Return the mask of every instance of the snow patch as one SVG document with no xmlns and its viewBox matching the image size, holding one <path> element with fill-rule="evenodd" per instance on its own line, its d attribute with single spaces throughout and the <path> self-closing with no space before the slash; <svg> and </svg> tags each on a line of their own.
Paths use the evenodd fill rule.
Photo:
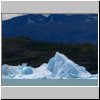
<svg viewBox="0 0 100 100">
<path fill-rule="evenodd" d="M 43 16 L 48 17 L 49 17 L 50 14 L 42 14 Z"/>
</svg>

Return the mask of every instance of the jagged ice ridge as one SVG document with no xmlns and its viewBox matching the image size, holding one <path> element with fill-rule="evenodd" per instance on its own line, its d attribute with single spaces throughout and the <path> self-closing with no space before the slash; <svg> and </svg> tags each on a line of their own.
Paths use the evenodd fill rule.
<svg viewBox="0 0 100 100">
<path fill-rule="evenodd" d="M 56 52 L 55 56 L 50 59 L 48 63 L 45 63 L 40 66 L 41 67 L 35 68 L 30 67 L 32 66 L 27 66 L 27 64 L 25 63 L 21 65 L 15 66 L 11 66 L 6 64 L 2 65 L 2 78 L 5 79 L 75 79 L 73 78 L 78 79 L 96 79 L 98 78 L 98 74 L 93 74 L 95 75 L 90 74 L 85 68 L 86 67 L 80 66 L 69 59 L 63 54 L 62 54 L 58 52 Z"/>
</svg>

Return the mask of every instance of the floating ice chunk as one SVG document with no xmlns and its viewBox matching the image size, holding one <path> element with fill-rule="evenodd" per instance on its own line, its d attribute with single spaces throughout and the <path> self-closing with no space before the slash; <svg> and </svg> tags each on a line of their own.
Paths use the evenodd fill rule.
<svg viewBox="0 0 100 100">
<path fill-rule="evenodd" d="M 33 73 L 33 69 L 30 67 L 23 67 L 22 72 L 22 74 L 27 74 L 25 75 L 32 74 Z"/>
<path fill-rule="evenodd" d="M 2 75 L 3 75 L 7 76 L 12 77 L 16 76 L 16 74 L 21 74 L 21 70 L 16 66 L 10 66 L 6 64 L 5 63 L 2 67 Z"/>
<path fill-rule="evenodd" d="M 19 70 L 20 68 L 22 72 L 22 74 L 26 74 L 26 75 L 34 73 L 33 72 L 33 70 L 34 68 L 27 66 L 27 63 L 23 63 L 23 64 L 18 66 Z"/>
<path fill-rule="evenodd" d="M 93 74 L 89 77 L 87 78 L 89 79 L 98 79 L 98 74 Z"/>
<path fill-rule="evenodd" d="M 18 68 L 22 70 L 24 67 L 27 67 L 27 63 L 23 63 L 22 65 L 18 65 Z"/>
<path fill-rule="evenodd" d="M 33 78 L 37 79 L 38 78 L 48 78 L 46 77 L 52 74 L 47 68 L 49 66 L 45 63 L 43 64 L 39 67 L 34 70 L 34 74 Z"/>
<path fill-rule="evenodd" d="M 2 65 L 2 75 L 7 75 L 7 71 L 9 67 L 7 64 L 3 64 L 5 65 Z"/>
</svg>

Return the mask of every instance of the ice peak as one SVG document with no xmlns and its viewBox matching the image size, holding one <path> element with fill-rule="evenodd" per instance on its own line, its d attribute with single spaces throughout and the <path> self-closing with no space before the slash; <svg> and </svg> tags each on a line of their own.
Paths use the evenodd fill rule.
<svg viewBox="0 0 100 100">
<path fill-rule="evenodd" d="M 58 52 L 56 52 L 55 56 L 50 59 L 48 63 L 48 69 L 54 73 L 58 73 L 60 69 L 61 72 L 63 68 L 63 72 L 66 68 L 67 70 L 74 66 L 76 66 L 76 64 L 65 56 L 65 55 Z"/>
<path fill-rule="evenodd" d="M 55 56 L 50 59 L 48 63 L 48 69 L 54 74 L 62 76 L 73 77 L 77 77 L 75 78 L 80 77 L 81 77 L 81 73 L 85 73 L 86 74 L 87 72 L 87 75 L 90 75 L 85 69 L 74 62 L 65 56 L 65 55 L 58 52 L 56 52 Z"/>
<path fill-rule="evenodd" d="M 57 56 L 64 57 L 65 57 L 65 55 L 58 52 L 56 52 L 55 54 L 55 58 L 56 56 L 59 57 Z"/>
<path fill-rule="evenodd" d="M 72 61 L 70 59 L 63 54 L 58 52 L 57 51 L 54 57 L 55 59 L 59 59 L 60 61 L 62 60 L 66 61 L 64 60 L 68 61 Z"/>
<path fill-rule="evenodd" d="M 60 55 L 62 54 L 58 52 L 57 51 L 55 55 Z"/>
</svg>

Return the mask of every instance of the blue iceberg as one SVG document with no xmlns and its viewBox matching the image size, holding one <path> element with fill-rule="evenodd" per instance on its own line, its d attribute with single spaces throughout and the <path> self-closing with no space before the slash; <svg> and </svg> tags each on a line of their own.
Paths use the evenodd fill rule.
<svg viewBox="0 0 100 100">
<path fill-rule="evenodd" d="M 63 54 L 62 54 L 58 52 L 56 52 L 55 56 L 50 59 L 48 63 L 45 63 L 40 66 L 41 67 L 35 68 L 30 67 L 32 66 L 27 66 L 27 63 L 25 63 L 21 65 L 16 66 L 12 66 L 5 64 L 2 66 L 2 78 L 6 78 L 6 79 L 10 78 L 17 79 L 74 79 L 72 78 L 81 79 L 98 79 L 98 74 L 93 74 L 95 75 L 90 74 L 85 68 L 84 66 L 80 66 L 74 62 L 72 61 Z"/>
<path fill-rule="evenodd" d="M 24 67 L 22 71 L 22 74 L 29 75 L 27 74 L 32 74 L 33 73 L 33 69 L 30 67 Z"/>
<path fill-rule="evenodd" d="M 48 64 L 48 68 L 53 74 L 58 75 L 64 77 L 75 78 L 77 78 L 84 77 L 82 78 L 86 77 L 84 78 L 89 77 L 92 75 L 90 73 L 86 71 L 85 67 L 81 66 L 80 66 L 69 59 L 64 55 L 59 53 L 60 52 L 57 52 L 54 57 L 49 60 Z"/>
</svg>

